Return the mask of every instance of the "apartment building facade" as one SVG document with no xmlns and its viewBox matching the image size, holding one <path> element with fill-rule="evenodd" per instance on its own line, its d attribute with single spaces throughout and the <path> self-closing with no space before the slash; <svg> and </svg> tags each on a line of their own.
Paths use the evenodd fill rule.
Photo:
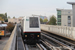
<svg viewBox="0 0 75 50">
<path fill-rule="evenodd" d="M 66 26 L 72 26 L 72 10 L 70 9 L 57 9 L 57 25 Z"/>
</svg>

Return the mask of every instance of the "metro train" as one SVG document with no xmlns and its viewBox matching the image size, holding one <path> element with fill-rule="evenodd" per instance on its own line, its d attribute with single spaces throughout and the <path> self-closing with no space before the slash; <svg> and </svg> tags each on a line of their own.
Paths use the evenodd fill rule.
<svg viewBox="0 0 75 50">
<path fill-rule="evenodd" d="M 24 17 L 21 22 L 21 24 L 22 30 L 21 28 L 22 32 L 22 35 L 24 42 L 28 44 L 33 44 L 41 42 L 40 41 L 40 35 L 41 31 L 40 26 L 40 22 L 39 17 Z"/>
<path fill-rule="evenodd" d="M 64 37 L 73 41 L 75 41 L 75 27 L 62 26 L 53 25 L 49 25 L 41 24 L 40 26 L 42 30 L 49 32 L 53 34 L 60 35 L 58 36 Z"/>
</svg>

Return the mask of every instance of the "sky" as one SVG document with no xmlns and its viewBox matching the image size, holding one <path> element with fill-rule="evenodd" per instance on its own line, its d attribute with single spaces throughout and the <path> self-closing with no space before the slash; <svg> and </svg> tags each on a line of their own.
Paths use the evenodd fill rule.
<svg viewBox="0 0 75 50">
<path fill-rule="evenodd" d="M 31 16 L 32 14 L 35 15 L 40 15 L 50 17 L 52 15 L 58 16 L 57 15 L 57 11 L 56 10 L 57 8 L 62 9 L 72 9 L 72 5 L 66 3 L 69 2 L 75 2 L 75 0 L 0 0 L 0 13 L 7 13 L 7 16 L 10 16 L 12 18 L 14 16 L 17 18 L 21 16 Z"/>
</svg>

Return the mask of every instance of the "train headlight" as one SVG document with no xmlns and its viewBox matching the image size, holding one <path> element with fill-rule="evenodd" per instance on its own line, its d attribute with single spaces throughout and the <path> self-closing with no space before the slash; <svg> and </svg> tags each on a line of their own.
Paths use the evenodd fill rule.
<svg viewBox="0 0 75 50">
<path fill-rule="evenodd" d="M 39 37 L 39 35 L 36 36 Z"/>
<path fill-rule="evenodd" d="M 27 37 L 27 35 L 24 36 Z"/>
</svg>

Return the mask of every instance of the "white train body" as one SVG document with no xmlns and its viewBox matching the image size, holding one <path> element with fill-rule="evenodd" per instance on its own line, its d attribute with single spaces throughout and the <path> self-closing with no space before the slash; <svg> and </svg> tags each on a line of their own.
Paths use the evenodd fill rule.
<svg viewBox="0 0 75 50">
<path fill-rule="evenodd" d="M 72 40 L 75 41 L 75 27 L 73 27 L 61 26 L 49 25 L 41 24 L 41 29 L 52 33 L 58 35 Z"/>
<path fill-rule="evenodd" d="M 38 19 L 38 23 L 39 23 L 37 27 L 31 27 L 30 29 L 30 19 L 29 18 L 31 17 L 24 17 L 22 20 L 21 25 L 23 29 L 23 32 L 41 32 L 40 27 L 40 22 L 39 17 L 37 17 Z M 34 18 L 35 18 L 35 17 L 34 16 Z M 34 22 L 35 22 L 35 21 L 34 20 Z"/>
<path fill-rule="evenodd" d="M 24 17 L 22 20 L 21 24 L 22 30 L 23 31 L 22 36 L 25 42 L 26 43 L 31 44 L 39 42 L 41 30 L 40 27 L 40 21 L 39 17 Z"/>
</svg>

